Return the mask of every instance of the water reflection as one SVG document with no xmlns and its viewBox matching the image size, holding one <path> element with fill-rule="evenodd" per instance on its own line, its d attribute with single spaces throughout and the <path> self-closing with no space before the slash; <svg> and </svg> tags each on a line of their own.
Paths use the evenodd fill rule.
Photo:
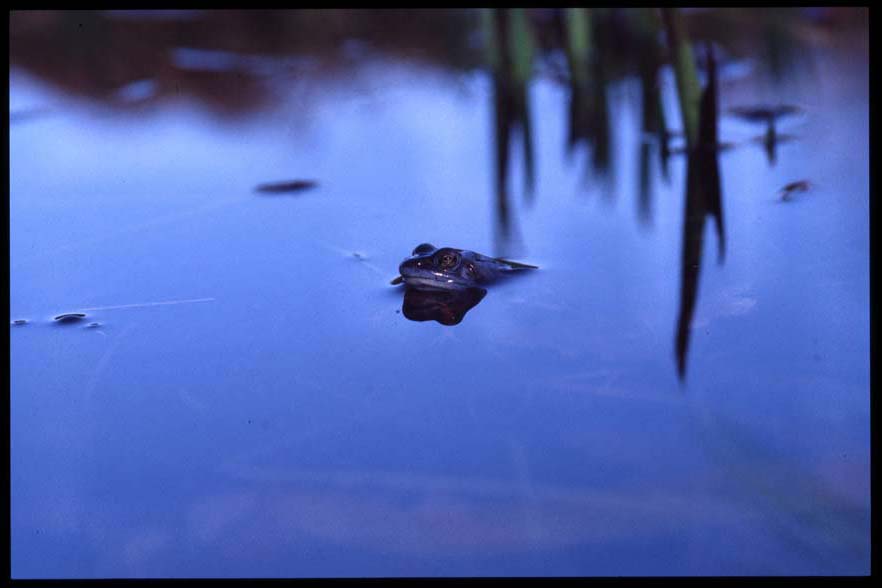
<svg viewBox="0 0 882 588">
<path fill-rule="evenodd" d="M 642 8 L 635 17 L 638 32 L 637 57 L 641 95 L 641 128 L 643 135 L 643 140 L 639 142 L 638 219 L 646 225 L 652 222 L 652 191 L 650 169 L 650 158 L 653 147 L 658 150 L 661 171 L 664 178 L 668 180 L 668 165 L 671 134 L 667 127 L 661 93 L 659 71 L 664 64 L 657 46 L 657 32 L 659 28 L 655 11 Z"/>
<path fill-rule="evenodd" d="M 494 9 L 484 12 L 484 27 L 487 38 L 487 58 L 493 81 L 493 94 L 496 210 L 497 224 L 496 254 L 510 253 L 514 238 L 509 201 L 509 178 L 510 160 L 515 134 L 520 134 L 522 148 L 524 177 L 523 181 L 525 198 L 531 202 L 535 184 L 535 168 L 529 105 L 529 85 L 532 72 L 533 54 L 533 42 L 530 29 L 523 9 Z"/>
<path fill-rule="evenodd" d="M 610 176 L 612 131 L 608 91 L 611 82 L 631 77 L 640 82 L 640 129 L 645 140 L 639 143 L 636 209 L 639 222 L 650 226 L 653 217 L 651 157 L 656 150 L 663 178 L 667 179 L 670 155 L 689 152 L 684 224 L 683 279 L 676 348 L 679 374 L 684 374 L 690 317 L 696 304 L 700 253 L 700 218 L 714 217 L 724 252 L 717 158 L 708 152 L 730 149 L 735 143 L 716 141 L 716 123 L 707 122 L 699 150 L 670 145 L 677 133 L 668 128 L 662 96 L 660 71 L 677 60 L 660 42 L 662 20 L 654 9 L 571 9 L 557 10 L 498 9 L 477 11 L 388 11 L 380 15 L 367 11 L 248 11 L 171 12 L 159 18 L 143 18 L 139 13 L 89 12 L 14 13 L 10 25 L 12 63 L 53 82 L 73 94 L 87 96 L 117 108 L 141 107 L 186 94 L 222 114 L 239 114 L 258 110 L 277 98 L 277 82 L 327 79 L 350 76 L 374 50 L 460 72 L 483 64 L 474 36 L 483 34 L 484 65 L 492 78 L 494 213 L 495 256 L 510 256 L 521 239 L 516 230 L 511 193 L 512 159 L 519 145 L 524 201 L 531 202 L 537 190 L 536 151 L 529 90 L 539 61 L 551 63 L 563 55 L 567 68 L 555 79 L 568 90 L 566 153 L 586 152 L 585 180 Z M 779 146 L 794 137 L 777 132 L 777 122 L 802 111 L 794 105 L 735 106 L 728 111 L 735 118 L 765 126 L 765 133 L 753 140 L 764 147 L 770 165 L 776 162 Z M 786 24 L 792 13 L 780 10 L 759 23 L 753 33 L 759 46 L 772 35 L 776 42 L 758 55 L 775 71 L 780 65 L 781 47 L 799 47 L 798 35 Z M 725 11 L 699 11 L 688 14 L 689 31 L 711 31 L 730 56 L 738 53 L 738 45 L 725 31 L 724 19 L 737 17 Z M 314 186 L 310 180 L 261 184 L 255 190 L 267 194 L 296 193 Z M 18 122 L 44 113 L 38 110 L 12 113 L 9 122 Z M 688 16 L 665 9 L 666 18 Z M 47 42 L 58 50 L 45 51 Z M 749 22 L 738 24 L 751 31 Z"/>
<path fill-rule="evenodd" d="M 803 112 L 799 106 L 783 105 L 769 106 L 764 105 L 744 107 L 731 107 L 728 112 L 735 117 L 751 123 L 762 124 L 766 125 L 766 131 L 762 136 L 756 137 L 753 141 L 762 144 L 767 156 L 770 166 L 775 164 L 778 145 L 794 140 L 795 136 L 777 133 L 777 121 L 784 118 Z"/>
<path fill-rule="evenodd" d="M 780 134 L 775 131 L 774 127 L 770 127 L 769 131 L 761 137 L 756 137 L 753 141 L 762 145 L 770 165 L 774 165 L 777 159 L 777 149 L 780 144 L 791 142 L 797 139 L 794 135 Z"/>
<path fill-rule="evenodd" d="M 312 471 L 246 466 L 230 462 L 224 469 L 241 481 L 242 488 L 235 493 L 217 492 L 200 504 L 191 506 L 190 531 L 205 543 L 224 543 L 237 536 L 269 533 L 287 538 L 285 543 L 295 543 L 298 533 L 347 546 L 374 546 L 388 552 L 420 556 L 450 556 L 472 554 L 476 548 L 483 553 L 527 555 L 538 548 L 543 551 L 588 544 L 598 548 L 612 539 L 624 539 L 664 532 L 669 515 L 673 512 L 679 521 L 695 525 L 731 524 L 737 513 L 730 508 L 707 501 L 691 501 L 669 489 L 660 490 L 649 500 L 642 488 L 608 490 L 534 484 L 527 493 L 522 485 L 510 479 L 495 479 L 485 475 L 450 477 L 409 472 L 337 470 Z"/>
<path fill-rule="evenodd" d="M 265 108 L 279 99 L 274 82 L 281 77 L 300 82 L 331 80 L 339 76 L 351 76 L 362 63 L 366 50 L 350 50 L 355 40 L 380 51 L 404 55 L 409 59 L 459 70 L 474 64 L 478 58 L 468 39 L 476 18 L 472 11 L 424 10 L 248 10 L 168 11 L 150 16 L 137 12 L 97 11 L 14 11 L 10 17 L 10 64 L 25 69 L 70 94 L 96 100 L 120 109 L 189 97 L 221 116 L 239 116 Z"/>
<path fill-rule="evenodd" d="M 27 109 L 13 111 L 12 109 L 9 114 L 9 121 L 10 125 L 36 120 L 52 114 L 51 110 L 47 108 L 29 108 Z"/>
<path fill-rule="evenodd" d="M 757 143 L 719 159 L 730 129 L 719 125 L 716 102 L 761 100 L 756 79 L 729 84 L 716 50 L 704 61 L 708 79 L 696 97 L 696 137 L 681 159 L 669 157 L 687 137 L 670 129 L 677 104 L 654 10 L 487 11 L 509 65 L 480 70 L 478 12 L 434 13 L 431 27 L 411 12 L 414 33 L 393 31 L 386 41 L 369 27 L 394 21 L 345 12 L 245 15 L 200 12 L 162 28 L 129 15 L 85 14 L 84 24 L 104 19 L 108 54 L 126 54 L 130 62 L 97 53 L 77 64 L 77 33 L 62 34 L 53 15 L 43 41 L 59 64 L 44 63 L 13 42 L 15 68 L 67 79 L 67 97 L 24 79 L 14 97 L 51 105 L 57 117 L 12 129 L 13 316 L 37 322 L 13 328 L 13 570 L 20 574 L 144 575 L 371 574 L 468 572 L 639 573 L 862 571 L 868 564 L 866 446 L 866 312 L 864 184 L 864 145 L 843 157 L 826 157 L 824 147 L 865 130 L 864 102 L 852 107 L 837 78 L 811 99 L 804 149 L 771 153 L 768 167 Z M 386 289 L 404 245 L 424 239 L 490 249 L 496 230 L 514 239 L 517 225 L 543 271 L 502 287 L 462 328 L 448 330 L 486 298 L 486 289 Z M 135 117 L 81 109 L 78 99 L 101 85 L 96 102 L 119 111 L 166 101 L 176 75 L 189 102 Z M 602 161 L 615 164 L 616 207 L 567 193 L 573 182 L 611 176 Z M 215 107 L 199 95 L 199 76 L 220 81 L 213 99 L 259 115 L 247 122 L 203 116 Z M 290 115 L 307 106 L 291 89 L 324 76 L 330 80 L 305 132 Z M 807 168 L 820 194 L 782 207 L 755 193 L 782 187 L 781 200 L 800 200 Z M 253 79 L 258 92 L 291 108 L 264 112 L 245 83 L 238 98 L 237 75 Z M 420 371 L 430 346 L 432 366 L 456 366 L 458 385 Z M 729 262 L 724 272 L 703 273 L 702 244 Z M 242 451 L 241 478 L 218 476 L 217 464 Z M 693 431 L 698 406 L 727 417 Z M 50 317 L 75 310 L 90 314 L 66 328 Z M 319 179 L 322 197 L 256 196 L 300 192 Z M 791 285 L 811 275 L 811 294 L 796 299 Z M 810 483 L 815 477 L 846 489 L 846 499 Z M 368 88 L 347 86 L 356 71 L 370 72 Z M 670 394 L 688 369 L 691 394 Z M 560 153 L 566 145 L 582 173 L 572 174 Z M 102 336 L 103 310 L 130 309 L 117 315 Z M 337 31 L 324 50 L 316 22 Z M 692 38 L 713 37 L 686 14 Z M 843 198 L 830 198 L 825 187 L 840 180 Z M 711 216 L 718 243 L 702 242 Z M 544 79 L 547 64 L 556 63 L 562 76 Z M 784 88 L 780 100 L 799 100 L 796 89 Z M 15 14 L 10 33 L 27 36 Z M 250 450 L 273 450 L 265 460 Z"/>
<path fill-rule="evenodd" d="M 601 51 L 605 48 L 599 37 L 603 26 L 598 26 L 595 11 L 588 9 L 566 9 L 564 16 L 566 36 L 566 53 L 569 70 L 569 106 L 568 111 L 567 154 L 571 155 L 581 146 L 591 156 L 585 168 L 585 182 L 593 175 L 603 177 L 609 173 L 611 152 L 606 70 L 604 56 Z M 607 197 L 613 193 L 609 190 L 602 190 Z"/>
<path fill-rule="evenodd" d="M 726 244 L 719 170 L 717 132 L 718 120 L 716 66 L 712 48 L 708 46 L 706 51 L 707 61 L 707 84 L 701 95 L 698 133 L 695 147 L 688 153 L 686 194 L 683 227 L 683 243 L 682 247 L 680 307 L 677 323 L 676 344 L 677 369 L 681 378 L 685 377 L 691 325 L 697 298 L 702 259 L 702 250 L 705 221 L 708 216 L 713 217 L 718 239 L 718 259 L 721 264 L 725 257 Z"/>
<path fill-rule="evenodd" d="M 479 303 L 488 292 L 482 288 L 467 288 L 459 290 L 429 290 L 406 287 L 404 294 L 402 310 L 405 317 L 413 321 L 423 321 L 434 320 L 441 324 L 449 326 L 459 324 L 467 312 Z"/>
</svg>

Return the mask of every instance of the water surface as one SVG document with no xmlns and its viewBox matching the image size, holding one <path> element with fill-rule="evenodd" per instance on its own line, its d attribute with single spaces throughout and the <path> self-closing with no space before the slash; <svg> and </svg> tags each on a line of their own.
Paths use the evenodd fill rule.
<svg viewBox="0 0 882 588">
<path fill-rule="evenodd" d="M 47 113 L 10 122 L 11 314 L 11 355 L 12 573 L 14 577 L 867 574 L 869 570 L 869 449 L 868 114 L 867 63 L 832 49 L 819 49 L 806 69 L 777 85 L 760 75 L 720 81 L 720 108 L 762 102 L 800 104 L 805 114 L 779 126 L 800 139 L 780 146 L 773 166 L 760 144 L 746 144 L 719 155 L 727 235 L 726 262 L 718 265 L 716 235 L 708 225 L 685 378 L 678 378 L 675 357 L 686 158 L 672 156 L 666 180 L 654 151 L 641 201 L 639 85 L 628 77 L 610 84 L 611 167 L 604 177 L 590 171 L 584 152 L 566 158 L 568 88 L 542 75 L 528 85 L 536 168 L 532 198 L 523 190 L 523 157 L 511 157 L 508 237 L 497 220 L 492 78 L 480 70 L 448 71 L 371 54 L 354 75 L 331 79 L 306 91 L 283 76 L 271 77 L 276 101 L 230 118 L 186 97 L 125 109 L 77 96 L 19 66 L 10 71 L 10 111 Z M 402 313 L 402 290 L 389 285 L 401 260 L 422 241 L 511 257 L 542 268 L 497 285 L 455 326 L 407 320 Z M 723 115 L 720 138 L 743 143 L 763 129 Z M 260 194 L 257 185 L 295 180 L 316 181 L 314 188 L 291 194 Z M 661 70 L 668 120 L 678 124 L 673 77 Z M 806 178 L 812 189 L 782 203 L 778 189 Z M 88 315 L 79 323 L 57 324 L 51 318 L 72 311 Z M 143 84 L 126 94 L 135 99 L 152 91 Z"/>
</svg>

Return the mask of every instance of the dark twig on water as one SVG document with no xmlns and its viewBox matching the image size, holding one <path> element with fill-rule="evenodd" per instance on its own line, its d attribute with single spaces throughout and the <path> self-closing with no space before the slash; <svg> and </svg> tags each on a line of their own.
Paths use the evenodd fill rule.
<svg viewBox="0 0 882 588">
<path fill-rule="evenodd" d="M 297 193 L 312 189 L 317 186 L 317 182 L 312 180 L 295 180 L 284 182 L 266 183 L 258 185 L 255 189 L 258 193 L 271 194 Z"/>
<path fill-rule="evenodd" d="M 60 323 L 70 323 L 77 322 L 81 320 L 87 316 L 82 313 L 66 313 L 54 317 L 54 320 Z"/>
<path fill-rule="evenodd" d="M 795 194 L 801 192 L 807 192 L 811 187 L 811 183 L 807 180 L 800 180 L 794 182 L 788 183 L 779 190 L 779 194 L 781 195 L 781 200 L 788 201 Z"/>
</svg>

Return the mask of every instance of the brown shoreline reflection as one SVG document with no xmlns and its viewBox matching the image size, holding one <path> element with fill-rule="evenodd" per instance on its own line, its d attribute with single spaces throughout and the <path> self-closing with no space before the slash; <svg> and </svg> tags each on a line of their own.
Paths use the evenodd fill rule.
<svg viewBox="0 0 882 588">
<path fill-rule="evenodd" d="M 136 12 L 73 10 L 41 11 L 14 11 L 10 13 L 10 66 L 21 68 L 71 95 L 98 101 L 107 106 L 123 109 L 135 106 L 126 96 L 126 88 L 149 80 L 153 90 L 137 106 L 188 97 L 220 116 L 236 117 L 255 112 L 277 101 L 273 79 L 281 75 L 300 84 L 352 76 L 367 56 L 389 54 L 396 58 L 452 70 L 465 70 L 477 64 L 477 52 L 467 41 L 475 16 L 474 12 L 436 9 L 402 10 L 323 9 L 319 10 L 231 10 Z"/>
</svg>

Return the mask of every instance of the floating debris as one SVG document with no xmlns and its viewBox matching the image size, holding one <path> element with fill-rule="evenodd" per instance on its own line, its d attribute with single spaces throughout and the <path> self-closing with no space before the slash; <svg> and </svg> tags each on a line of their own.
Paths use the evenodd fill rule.
<svg viewBox="0 0 882 588">
<path fill-rule="evenodd" d="M 12 325 L 20 326 L 21 325 L 25 325 L 29 322 L 25 319 L 16 319 L 11 322 Z"/>
<path fill-rule="evenodd" d="M 780 189 L 781 199 L 786 201 L 790 199 L 793 194 L 800 192 L 807 192 L 811 187 L 811 183 L 807 180 L 801 180 L 789 183 Z"/>
<path fill-rule="evenodd" d="M 54 317 L 54 320 L 60 323 L 70 323 L 77 322 L 81 320 L 87 316 L 82 313 L 66 313 Z"/>
<path fill-rule="evenodd" d="M 92 322 L 87 325 L 86 328 L 97 328 L 103 325 L 100 324 L 102 323 L 96 322 Z"/>
<path fill-rule="evenodd" d="M 260 193 L 272 194 L 289 193 L 293 193 L 300 192 L 315 188 L 318 182 L 311 180 L 294 180 L 296 181 L 281 182 L 260 184 L 256 187 L 256 191 Z"/>
</svg>

